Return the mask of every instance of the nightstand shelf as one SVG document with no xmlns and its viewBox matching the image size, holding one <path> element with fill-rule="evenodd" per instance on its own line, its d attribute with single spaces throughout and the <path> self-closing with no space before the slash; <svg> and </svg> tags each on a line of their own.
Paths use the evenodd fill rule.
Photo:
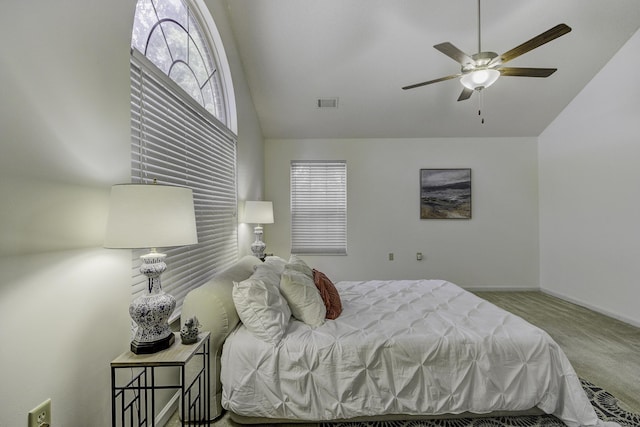
<svg viewBox="0 0 640 427">
<path fill-rule="evenodd" d="M 156 394 L 164 391 L 180 391 L 180 417 L 183 425 L 209 425 L 210 411 L 210 380 L 209 376 L 210 356 L 210 332 L 204 332 L 199 335 L 197 343 L 183 346 L 178 333 L 174 344 L 170 348 L 153 354 L 135 354 L 129 351 L 123 353 L 111 362 L 112 406 L 112 427 L 151 427 L 156 425 L 157 410 L 156 405 Z M 175 378 L 175 369 L 179 370 L 177 382 Z"/>
</svg>

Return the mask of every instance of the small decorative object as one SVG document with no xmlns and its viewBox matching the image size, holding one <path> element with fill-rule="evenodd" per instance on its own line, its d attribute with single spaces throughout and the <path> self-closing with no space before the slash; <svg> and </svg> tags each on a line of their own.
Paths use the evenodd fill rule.
<svg viewBox="0 0 640 427">
<path fill-rule="evenodd" d="M 186 320 L 180 332 L 181 340 L 183 344 L 192 344 L 196 343 L 198 339 L 199 329 L 200 324 L 196 316 L 194 316 Z"/>
<path fill-rule="evenodd" d="M 471 169 L 420 169 L 420 219 L 471 219 Z"/>
</svg>

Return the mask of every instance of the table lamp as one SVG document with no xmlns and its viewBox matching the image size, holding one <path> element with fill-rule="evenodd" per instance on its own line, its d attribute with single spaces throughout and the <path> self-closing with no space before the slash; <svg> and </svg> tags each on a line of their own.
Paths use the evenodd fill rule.
<svg viewBox="0 0 640 427">
<path fill-rule="evenodd" d="M 251 248 L 253 255 L 261 259 L 265 258 L 264 250 L 265 252 L 266 246 L 263 240 L 263 229 L 262 224 L 269 224 L 274 223 L 273 206 L 271 201 L 246 201 L 244 211 L 244 223 L 257 224 L 254 228 L 255 240 L 252 244 Z"/>
<path fill-rule="evenodd" d="M 132 301 L 128 311 L 138 327 L 131 344 L 131 351 L 136 354 L 146 354 L 158 352 L 171 346 L 175 340 L 173 332 L 169 329 L 168 320 L 175 308 L 176 303 L 174 298 L 162 290 L 160 277 L 166 268 L 165 260 L 166 254 L 157 252 L 156 248 L 190 245 L 198 243 L 192 190 L 188 188 L 155 184 L 128 184 L 114 185 L 111 190 L 110 206 L 104 248 L 150 248 L 150 253 L 141 256 L 142 264 L 139 271 L 147 277 L 147 291 Z"/>
</svg>

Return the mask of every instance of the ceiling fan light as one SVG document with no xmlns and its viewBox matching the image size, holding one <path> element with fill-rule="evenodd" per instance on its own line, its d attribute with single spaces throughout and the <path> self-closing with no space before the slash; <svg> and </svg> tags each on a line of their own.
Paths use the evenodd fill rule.
<svg viewBox="0 0 640 427">
<path fill-rule="evenodd" d="M 477 90 L 486 88 L 492 85 L 497 80 L 500 75 L 500 72 L 494 69 L 480 69 L 469 73 L 462 76 L 460 80 L 463 85 L 467 88 L 473 90 Z"/>
</svg>

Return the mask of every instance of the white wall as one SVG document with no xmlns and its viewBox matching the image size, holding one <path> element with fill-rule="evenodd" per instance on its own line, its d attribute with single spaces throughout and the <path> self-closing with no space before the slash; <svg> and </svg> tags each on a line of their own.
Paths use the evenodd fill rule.
<svg viewBox="0 0 640 427">
<path fill-rule="evenodd" d="M 50 396 L 53 403 L 53 425 L 69 427 L 110 426 L 110 381 L 109 362 L 128 347 L 130 337 L 129 310 L 131 271 L 130 251 L 104 250 L 102 244 L 110 185 L 130 180 L 129 84 L 129 48 L 135 1 L 70 0 L 63 2 L 37 0 L 4 2 L 0 19 L 0 119 L 0 389 L 0 427 L 26 426 L 27 412 Z M 217 10 L 223 41 L 230 41 L 227 51 L 234 76 L 239 114 L 239 187 L 247 194 L 259 196 L 262 190 L 261 176 L 241 171 L 256 171 L 260 175 L 263 161 L 259 128 L 245 82 L 221 1 L 213 0 L 209 4 Z"/>
<path fill-rule="evenodd" d="M 110 184 L 129 180 L 129 127 L 128 50 L 134 7 L 132 2 L 107 3 L 94 1 L 46 2 L 5 2 L 0 19 L 0 37 L 8 42 L 0 45 L 0 201 L 0 343 L 0 426 L 25 426 L 29 410 L 51 396 L 55 424 L 68 426 L 107 425 L 110 418 L 109 361 L 127 346 L 129 329 L 127 309 L 129 300 L 130 254 L 125 251 L 109 251 L 101 248 Z"/>
<path fill-rule="evenodd" d="M 541 258 L 541 287 L 545 290 L 636 324 L 640 325 L 639 299 L 640 245 L 638 220 L 640 216 L 640 83 L 637 76 L 640 65 L 640 33 L 638 31 L 543 133 L 539 138 Z"/>
<path fill-rule="evenodd" d="M 289 173 L 291 160 L 308 159 L 339 159 L 347 161 L 348 201 L 348 256 L 304 256 L 311 265 L 323 271 L 334 281 L 380 278 L 444 278 L 466 287 L 517 288 L 538 288 L 537 144 L 535 138 L 459 139 L 442 139 L 298 140 L 267 140 L 265 152 L 266 197 L 274 202 L 275 224 L 265 226 L 266 251 L 287 257 L 290 250 Z M 419 220 L 419 172 L 420 168 L 472 168 L 472 220 Z M 416 262 L 416 252 L 422 252 L 425 260 Z M 388 252 L 395 252 L 395 261 L 387 261 Z"/>
<path fill-rule="evenodd" d="M 233 85 L 235 93 L 238 119 L 238 197 L 240 214 L 245 200 L 264 200 L 264 146 L 261 129 L 253 103 L 241 61 L 238 55 L 235 40 L 228 16 L 228 11 L 223 1 L 219 0 L 204 0 L 215 21 L 217 29 L 223 37 L 223 41 L 232 74 Z M 240 256 L 251 255 L 250 244 L 254 239 L 253 228 L 246 224 L 240 223 L 238 228 L 239 248 Z"/>
</svg>

